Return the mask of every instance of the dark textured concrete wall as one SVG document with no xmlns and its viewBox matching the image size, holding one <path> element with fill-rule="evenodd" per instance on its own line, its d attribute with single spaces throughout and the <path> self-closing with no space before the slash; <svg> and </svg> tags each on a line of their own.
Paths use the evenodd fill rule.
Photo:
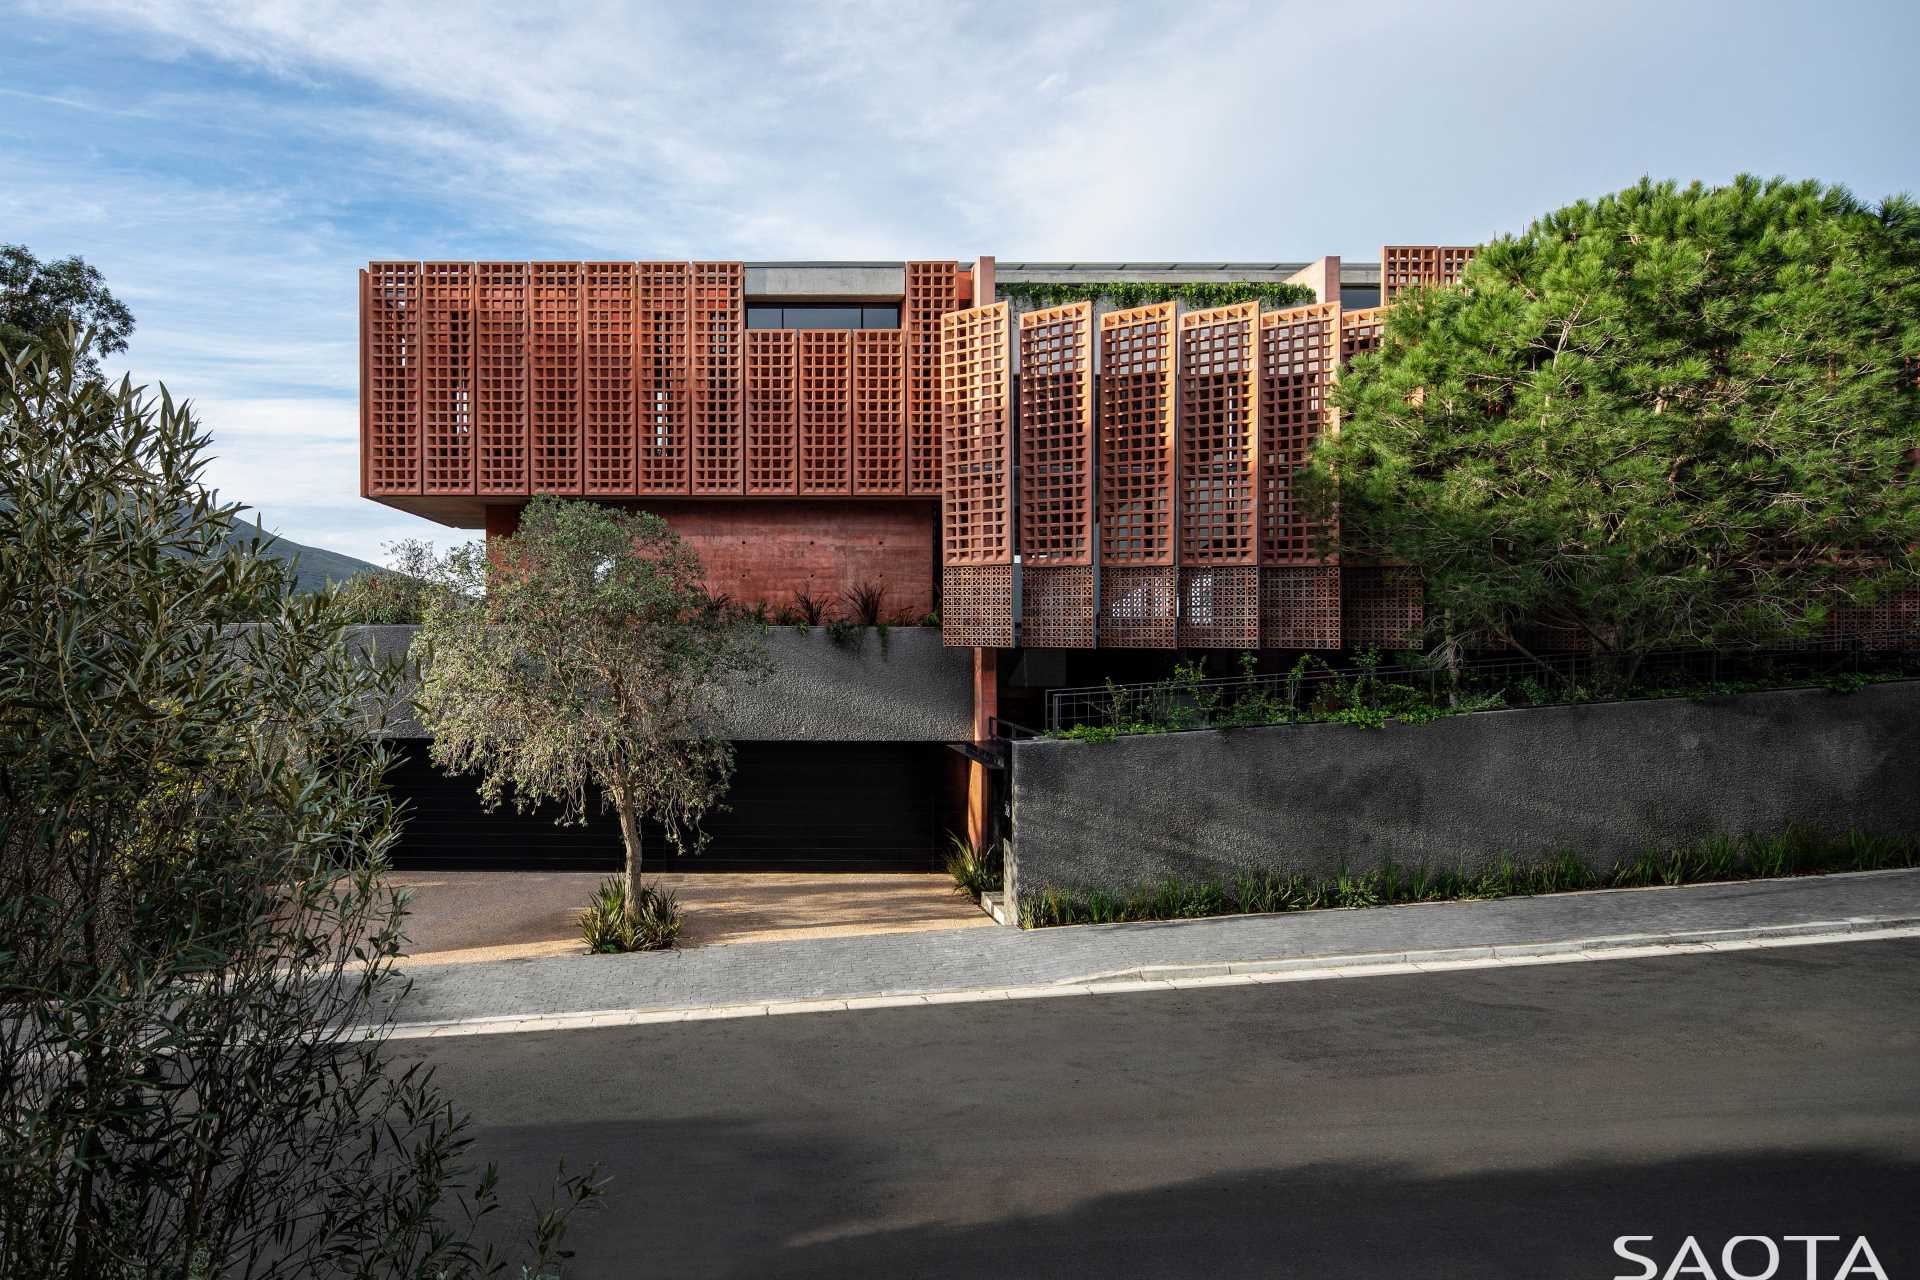
<svg viewBox="0 0 1920 1280">
<path fill-rule="evenodd" d="M 1818 690 L 1777 691 L 1702 702 L 1679 699 L 1484 713 L 1380 729 L 1315 724 L 1129 737 L 1108 744 L 1031 740 L 1013 746 L 1013 879 L 1017 890 L 1119 888 L 1169 876 L 1225 880 L 1247 871 L 1323 873 L 1395 863 L 1472 867 L 1508 854 L 1520 858 L 1571 849 L 1599 862 L 1713 833 L 1774 833 L 1791 823 L 1920 835 L 1920 681 L 1839 694 Z"/>
<path fill-rule="evenodd" d="M 876 631 L 861 631 L 856 644 L 835 645 L 825 629 L 768 628 L 767 643 L 773 671 L 763 682 L 740 691 L 731 710 L 728 735 L 740 741 L 965 741 L 971 739 L 971 651 L 944 647 L 938 628 L 891 628 L 884 647 Z M 360 626 L 349 628 L 349 642 L 381 662 L 403 662 L 417 628 L 409 626 Z M 395 737 L 425 736 L 412 711 L 410 685 L 394 700 L 386 732 Z"/>
</svg>

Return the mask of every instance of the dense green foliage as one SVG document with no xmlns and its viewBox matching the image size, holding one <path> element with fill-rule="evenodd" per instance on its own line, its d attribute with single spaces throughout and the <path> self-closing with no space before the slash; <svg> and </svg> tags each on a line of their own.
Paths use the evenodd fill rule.
<svg viewBox="0 0 1920 1280">
<path fill-rule="evenodd" d="M 515 535 L 455 549 L 435 570 L 435 587 L 427 596 L 419 640 L 427 657 L 418 700 L 435 763 L 452 772 L 474 772 L 489 808 L 509 796 L 524 809 L 547 799 L 558 802 L 561 822 L 583 821 L 589 803 L 606 803 L 618 814 L 625 848 L 628 910 L 641 903 L 642 819 L 653 818 L 678 848 L 695 851 L 702 841 L 701 817 L 721 800 L 730 779 L 734 752 L 721 732 L 725 703 L 740 681 L 756 677 L 767 667 L 761 631 L 707 592 L 698 558 L 657 515 L 542 496 L 526 507 Z"/>
<path fill-rule="evenodd" d="M 403 625 L 420 623 L 425 612 L 427 596 L 434 589 L 433 578 L 438 560 L 431 544 L 407 538 L 388 546 L 389 567 L 361 572 L 331 587 L 330 614 L 341 624 Z"/>
<path fill-rule="evenodd" d="M 1788 688 L 1823 688 L 1840 693 L 1920 675 L 1920 660 L 1906 653 L 1809 652 L 1784 655 L 1689 653 L 1662 654 L 1627 679 L 1607 662 L 1542 660 L 1518 669 L 1510 662 L 1456 664 L 1406 653 L 1406 666 L 1384 667 L 1376 650 L 1356 654 L 1352 669 L 1337 670 L 1314 655 L 1302 655 L 1289 672 L 1276 678 L 1256 675 L 1253 654 L 1243 653 L 1238 677 L 1208 678 L 1204 659 L 1178 663 L 1170 678 L 1145 685 L 1108 684 L 1104 696 L 1079 711 L 1080 722 L 1047 735 L 1072 741 L 1107 742 L 1130 735 L 1285 724 L 1337 723 L 1369 728 L 1417 724 L 1474 712 L 1634 699 L 1713 698 Z"/>
<path fill-rule="evenodd" d="M 77 256 L 42 263 L 22 244 L 0 244 L 0 351 L 17 352 L 31 343 L 63 345 L 70 334 L 87 336 L 78 343 L 77 367 L 86 375 L 97 375 L 97 359 L 124 350 L 135 323 L 132 314 L 106 287 L 101 273 Z"/>
<path fill-rule="evenodd" d="M 496 1206 L 491 1173 L 470 1166 L 467 1127 L 425 1073 L 388 1062 L 381 1044 L 392 1007 L 404 904 L 380 879 L 398 815 L 381 782 L 387 754 L 369 733 L 367 709 L 388 692 L 383 674 L 350 656 L 319 598 L 291 594 L 278 564 L 232 539 L 236 512 L 199 485 L 206 439 L 182 404 L 90 376 L 72 345 L 9 354 L 0 373 L 0 1016 L 0 1275 L 156 1278 L 498 1274 L 503 1261 L 473 1238 L 476 1221 Z M 537 1225 L 533 1260 L 546 1269 L 561 1218 Z"/>
<path fill-rule="evenodd" d="M 1524 233 L 1485 245 L 1458 287 L 1409 293 L 1390 309 L 1380 350 L 1355 360 L 1332 394 L 1343 421 L 1302 486 L 1324 510 L 1337 474 L 1342 548 L 1411 565 L 1426 580 L 1430 617 L 1455 642 L 1523 646 L 1528 624 L 1567 629 L 1626 659 L 1659 647 L 1769 643 L 1819 633 L 1834 607 L 1874 602 L 1916 583 L 1920 498 L 1911 451 L 1920 446 L 1920 209 L 1903 197 L 1869 209 L 1836 187 L 1743 178 L 1721 189 L 1650 182 L 1544 216 Z"/>
<path fill-rule="evenodd" d="M 1183 283 L 1110 281 L 1106 282 L 1002 282 L 995 285 L 998 298 L 1025 301 L 1037 310 L 1080 301 L 1105 301 L 1118 310 L 1176 300 L 1196 310 L 1254 301 L 1275 309 L 1316 302 L 1316 293 L 1307 285 L 1279 282 L 1187 282 Z"/>
<path fill-rule="evenodd" d="M 579 916 L 583 939 L 589 952 L 603 954 L 671 949 L 683 928 L 681 910 L 675 894 L 652 886 L 640 885 L 638 898 L 629 906 L 626 878 L 614 876 L 603 881 Z"/>
<path fill-rule="evenodd" d="M 1172 879 L 1109 892 L 1071 893 L 1045 887 L 1021 893 L 1018 915 L 1023 928 L 1339 908 L 1358 908 L 1465 899 L 1487 899 L 1548 893 L 1754 879 L 1920 866 L 1920 841 L 1850 832 L 1836 837 L 1801 827 L 1774 836 L 1712 837 L 1678 849 L 1648 852 L 1607 865 L 1595 865 L 1571 852 L 1530 864 L 1503 859 L 1480 871 L 1388 864 L 1366 872 L 1341 872 L 1327 879 L 1292 873 L 1242 877 L 1230 884 Z"/>
</svg>

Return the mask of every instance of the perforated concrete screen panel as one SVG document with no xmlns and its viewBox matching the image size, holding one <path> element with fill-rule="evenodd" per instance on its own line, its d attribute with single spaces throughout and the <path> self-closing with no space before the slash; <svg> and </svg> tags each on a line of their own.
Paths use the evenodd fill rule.
<svg viewBox="0 0 1920 1280">
<path fill-rule="evenodd" d="M 1099 500 L 1100 558 L 1103 566 L 1172 565 L 1174 556 L 1174 491 L 1177 370 L 1174 303 L 1166 303 L 1105 314 L 1099 323 Z"/>
<path fill-rule="evenodd" d="M 698 495 L 726 495 L 742 493 L 744 406 L 743 378 L 744 312 L 744 264 L 724 262 L 695 262 L 690 266 L 691 402 L 691 493 Z"/>
<path fill-rule="evenodd" d="M 579 263 L 533 263 L 530 333 L 531 396 L 529 416 L 533 490 L 537 493 L 574 494 L 582 493 L 582 270 Z"/>
<path fill-rule="evenodd" d="M 1383 305 L 1392 303 L 1400 293 L 1412 288 L 1446 286 L 1458 283 L 1467 264 L 1478 250 L 1475 246 L 1389 245 L 1381 249 L 1381 301 Z"/>
<path fill-rule="evenodd" d="M 942 319 L 941 367 L 944 426 L 943 499 L 943 564 L 1012 564 L 1012 430 L 1010 396 L 1009 307 L 1003 303 L 952 312 Z"/>
<path fill-rule="evenodd" d="M 584 402 L 585 489 L 588 494 L 633 494 L 637 483 L 635 366 L 637 330 L 634 264 L 624 262 L 585 263 Z"/>
<path fill-rule="evenodd" d="M 1411 571 L 1396 567 L 1341 566 L 1341 615 L 1343 648 L 1355 650 L 1371 647 L 1386 650 L 1405 648 L 1418 642 L 1424 622 L 1422 583 Z"/>
<path fill-rule="evenodd" d="M 474 484 L 473 424 L 474 331 L 474 278 L 470 263 L 429 263 L 423 265 L 421 276 L 422 322 L 422 490 L 427 493 L 472 493 Z"/>
<path fill-rule="evenodd" d="M 418 493 L 421 485 L 420 430 L 421 425 L 420 380 L 420 269 L 418 263 L 374 262 L 368 269 L 364 298 L 364 360 L 363 393 L 365 404 L 364 474 L 368 493 Z"/>
<path fill-rule="evenodd" d="M 1032 566 L 1093 564 L 1094 362 L 1093 307 L 1088 301 L 1024 314 L 1019 321 L 1019 544 L 1024 565 Z"/>
<path fill-rule="evenodd" d="M 1170 649 L 1176 646 L 1176 612 L 1177 570 L 1171 566 L 1113 566 L 1100 568 L 1097 644 L 1103 648 L 1135 648 Z"/>
<path fill-rule="evenodd" d="M 903 339 L 900 330 L 864 329 L 852 333 L 853 492 L 863 496 L 904 496 L 907 479 L 907 449 L 904 386 L 906 371 Z"/>
<path fill-rule="evenodd" d="M 681 262 L 639 262 L 638 267 L 639 332 L 637 358 L 639 363 L 638 410 L 639 491 L 643 494 L 683 494 L 688 492 L 690 476 L 690 266 Z"/>
<path fill-rule="evenodd" d="M 527 429 L 528 383 L 527 348 L 529 269 L 526 263 L 483 262 L 476 265 L 476 317 L 474 430 L 477 459 L 476 491 L 481 494 L 520 495 L 528 492 Z"/>
<path fill-rule="evenodd" d="M 749 330 L 746 335 L 747 398 L 746 407 L 746 462 L 745 491 L 750 495 L 791 495 L 797 492 L 797 370 L 798 332 L 791 329 Z"/>
<path fill-rule="evenodd" d="M 904 361 L 908 491 L 914 495 L 937 496 L 941 493 L 942 455 L 942 416 L 939 368 L 941 319 L 961 305 L 959 263 L 950 261 L 906 262 L 902 322 Z"/>
<path fill-rule="evenodd" d="M 1179 562 L 1183 567 L 1205 565 L 1253 565 L 1256 561 L 1257 410 L 1258 384 L 1256 373 L 1259 308 L 1256 302 L 1187 313 L 1179 321 L 1180 377 L 1178 476 Z"/>
<path fill-rule="evenodd" d="M 851 493 L 852 333 L 838 330 L 804 330 L 799 332 L 799 492 L 804 495 L 847 495 Z"/>
<path fill-rule="evenodd" d="M 943 642 L 949 646 L 988 648 L 1011 648 L 1015 642 L 1012 603 L 1014 570 L 1012 564 L 996 565 L 965 564 L 945 566 L 942 571 L 941 625 Z"/>
<path fill-rule="evenodd" d="M 1262 565 L 1320 564 L 1334 531 L 1327 522 L 1310 520 L 1293 493 L 1296 473 L 1307 464 L 1328 427 L 1330 407 L 1328 396 L 1338 365 L 1341 309 L 1338 304 L 1319 304 L 1263 314 L 1261 318 L 1260 435 L 1260 537 L 1259 560 Z"/>
</svg>

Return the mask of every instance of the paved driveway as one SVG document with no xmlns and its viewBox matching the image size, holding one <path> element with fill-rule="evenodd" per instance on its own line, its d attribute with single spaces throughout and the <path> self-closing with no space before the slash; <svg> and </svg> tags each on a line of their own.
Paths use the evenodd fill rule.
<svg viewBox="0 0 1920 1280">
<path fill-rule="evenodd" d="M 648 881 L 677 893 L 685 913 L 684 946 L 698 946 L 997 926 L 941 874 L 675 873 L 649 877 Z M 390 875 L 389 883 L 408 889 L 412 899 L 406 953 L 415 964 L 566 955 L 582 950 L 576 916 L 604 875 L 592 872 L 412 872 Z"/>
</svg>

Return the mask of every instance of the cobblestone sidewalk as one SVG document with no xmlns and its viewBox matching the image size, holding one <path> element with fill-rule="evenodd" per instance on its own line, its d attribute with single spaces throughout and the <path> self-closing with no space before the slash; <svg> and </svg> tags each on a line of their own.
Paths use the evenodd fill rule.
<svg viewBox="0 0 1920 1280">
<path fill-rule="evenodd" d="M 757 1003 L 925 994 L 1076 981 L 1152 969 L 1475 948 L 1515 948 L 1593 940 L 1677 936 L 1716 931 L 1920 922 L 1920 869 L 1674 888 L 1609 891 L 1487 901 L 1027 931 L 999 928 L 833 938 L 624 956 L 545 958 L 419 968 L 396 1016 L 401 1024 L 616 1010 L 693 1009 Z"/>
</svg>

